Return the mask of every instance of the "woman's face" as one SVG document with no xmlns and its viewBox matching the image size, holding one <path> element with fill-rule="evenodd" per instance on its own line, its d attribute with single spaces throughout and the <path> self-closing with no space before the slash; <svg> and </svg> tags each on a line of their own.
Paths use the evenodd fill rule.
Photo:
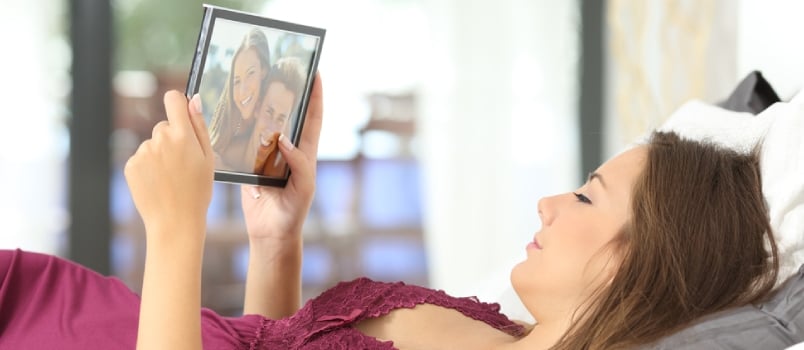
<svg viewBox="0 0 804 350">
<path fill-rule="evenodd" d="M 620 259 L 614 245 L 608 245 L 619 233 L 630 216 L 630 201 L 633 185 L 644 167 L 647 147 L 638 147 L 621 154 L 605 163 L 594 172 L 583 186 L 574 192 L 541 199 L 538 205 L 542 228 L 526 246 L 527 258 L 512 269 L 511 279 L 513 286 L 528 309 L 535 315 L 539 308 L 550 307 L 568 307 L 584 300 L 597 288 L 610 281 L 619 264 Z M 543 302 L 553 303 L 549 305 L 538 304 Z M 566 300 L 569 305 L 559 305 Z"/>
<path fill-rule="evenodd" d="M 252 115 L 258 99 L 262 80 L 266 74 L 261 64 L 256 50 L 252 49 L 245 49 L 236 58 L 234 62 L 232 76 L 232 94 L 234 102 L 240 112 L 243 119 L 248 120 Z"/>
</svg>

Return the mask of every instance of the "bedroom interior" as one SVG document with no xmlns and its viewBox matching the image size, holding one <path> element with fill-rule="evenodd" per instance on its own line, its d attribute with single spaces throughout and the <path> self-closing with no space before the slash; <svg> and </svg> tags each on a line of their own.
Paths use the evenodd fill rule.
<svg viewBox="0 0 804 350">
<path fill-rule="evenodd" d="M 786 261 L 785 276 L 796 276 L 804 258 L 804 186 L 803 146 L 790 132 L 801 129 L 802 112 L 804 79 L 804 47 L 794 44 L 804 25 L 795 15 L 804 13 L 804 5 L 784 0 L 574 1 L 563 2 L 516 0 L 493 3 L 480 0 L 351 0 L 347 7 L 360 6 L 369 16 L 347 15 L 343 5 L 321 0 L 260 0 L 239 4 L 227 0 L 216 3 L 329 29 L 319 70 L 330 88 L 326 94 L 327 115 L 321 147 L 317 195 L 305 229 L 305 299 L 338 281 L 364 275 L 383 280 L 401 280 L 500 302 L 505 313 L 527 320 L 511 289 L 501 289 L 513 264 L 522 259 L 522 246 L 539 226 L 533 220 L 537 198 L 578 185 L 589 169 L 629 146 L 652 128 L 665 127 L 696 137 L 712 137 L 738 148 L 772 136 L 765 181 L 799 188 L 797 196 L 779 194 L 778 186 L 765 189 L 783 204 L 771 205 Z M 107 274 L 118 276 L 134 290 L 141 288 L 144 230 L 131 202 L 121 167 L 160 116 L 162 91 L 172 88 L 183 90 L 189 65 L 186 56 L 197 32 L 196 0 L 174 1 L 184 27 L 167 28 L 178 34 L 161 36 L 148 32 L 167 20 L 152 0 L 107 2 L 35 0 L 12 2 L 19 17 L 0 13 L 0 38 L 22 42 L 17 50 L 0 58 L 3 75 L 20 85 L 6 84 L 1 93 L 9 107 L 0 147 L 0 188 L 0 249 L 20 248 L 68 257 Z M 241 311 L 247 245 L 236 186 L 217 183 L 208 219 L 210 223 L 204 269 L 204 305 L 222 313 L 236 315 Z M 696 342 L 721 337 L 723 347 L 744 337 L 766 337 L 787 344 L 804 342 L 803 295 L 791 282 L 788 301 L 775 300 L 762 308 L 738 310 L 689 329 L 661 345 L 667 348 L 695 347 Z M 131 53 L 150 45 L 164 50 L 143 51 L 142 58 Z M 763 326 L 738 328 L 750 320 Z"/>
</svg>

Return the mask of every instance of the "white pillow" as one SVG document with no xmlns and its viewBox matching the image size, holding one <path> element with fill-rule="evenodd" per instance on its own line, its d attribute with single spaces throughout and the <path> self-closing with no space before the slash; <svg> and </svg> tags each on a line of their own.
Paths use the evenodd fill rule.
<svg viewBox="0 0 804 350">
<path fill-rule="evenodd" d="M 804 261 L 804 178 L 804 94 L 800 94 L 790 102 L 778 102 L 755 116 L 748 113 L 733 112 L 698 101 L 690 101 L 677 110 L 658 130 L 673 131 L 680 135 L 693 140 L 706 140 L 742 152 L 750 152 L 758 142 L 763 142 L 760 155 L 760 168 L 763 178 L 763 190 L 769 209 L 769 214 L 780 255 L 780 282 L 795 272 Z"/>
<path fill-rule="evenodd" d="M 803 343 L 799 343 L 790 347 L 786 348 L 786 350 L 804 350 L 804 341 Z"/>
<path fill-rule="evenodd" d="M 657 130 L 662 131 L 672 131 L 686 138 L 694 140 L 707 140 L 716 144 L 745 153 L 751 151 L 756 143 L 761 140 L 767 131 L 775 116 L 762 113 L 756 116 L 749 113 L 731 111 L 696 100 L 692 100 L 684 104 L 669 117 Z M 649 133 L 643 137 L 648 137 Z"/>
<path fill-rule="evenodd" d="M 766 134 L 761 154 L 761 171 L 763 178 L 763 191 L 768 203 L 771 223 L 780 253 L 781 278 L 785 278 L 794 273 L 804 262 L 804 93 L 799 93 L 790 103 L 776 103 L 760 114 L 775 119 Z"/>
</svg>

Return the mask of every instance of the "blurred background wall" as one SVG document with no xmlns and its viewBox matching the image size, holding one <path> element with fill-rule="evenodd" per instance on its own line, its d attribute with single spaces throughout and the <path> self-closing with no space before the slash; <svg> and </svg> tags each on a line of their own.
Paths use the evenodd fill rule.
<svg viewBox="0 0 804 350">
<path fill-rule="evenodd" d="M 4 10 L 0 16 L 0 41 L 6 46 L 0 59 L 0 74 L 4 82 L 0 87 L 0 102 L 4 106 L 0 131 L 0 248 L 22 247 L 26 249 L 66 254 L 64 247 L 69 219 L 67 200 L 67 168 L 70 144 L 68 127 L 69 111 L 71 48 L 65 20 L 67 4 L 59 1 L 35 0 L 31 1 L 3 1 Z"/>
<path fill-rule="evenodd" d="M 695 1 L 682 0 L 661 1 L 610 0 L 606 2 L 607 57 L 605 90 L 606 102 L 606 139 L 605 152 L 607 157 L 614 154 L 647 130 L 659 126 L 678 106 L 691 99 L 699 99 L 709 103 L 723 101 L 734 88 L 736 83 L 752 71 L 759 70 L 783 100 L 789 99 L 802 88 L 804 47 L 796 44 L 796 34 L 801 32 L 804 26 L 797 18 L 804 9 L 802 2 L 783 0 L 762 1 L 750 0 L 733 1 L 717 0 Z"/>
<path fill-rule="evenodd" d="M 794 36 L 804 30 L 794 15 L 804 12 L 800 2 L 779 0 L 638 1 L 456 0 L 252 0 L 209 3 L 328 29 L 319 68 L 324 82 L 326 113 L 319 155 L 318 191 L 305 230 L 304 296 L 309 298 L 337 281 L 362 276 L 424 284 L 454 293 L 495 295 L 506 285 L 509 268 L 524 257 L 524 247 L 540 226 L 536 207 L 539 197 L 573 189 L 599 163 L 663 120 L 682 103 L 695 97 L 713 103 L 725 98 L 738 81 L 751 70 L 761 70 L 784 100 L 802 88 L 804 50 Z M 0 38 L 8 46 L 0 58 L 0 101 L 5 105 L 0 136 L 0 248 L 42 251 L 86 262 L 91 268 L 121 277 L 134 291 L 140 289 L 144 241 L 142 224 L 132 205 L 121 171 L 126 160 L 162 117 L 161 96 L 166 89 L 184 90 L 201 17 L 200 1 L 125 0 L 102 3 L 109 8 L 109 127 L 95 140 L 104 158 L 93 160 L 108 165 L 108 176 L 74 165 L 78 159 L 93 162 L 92 153 L 72 154 L 78 121 L 92 122 L 90 114 L 77 113 L 73 90 L 77 73 L 75 52 L 94 38 L 71 37 L 81 16 L 89 15 L 93 0 L 5 0 L 0 20 Z M 247 244 L 236 185 L 216 184 L 211 208 L 204 271 L 204 304 L 226 314 L 237 314 L 242 303 Z M 75 211 L 85 209 L 109 225 L 84 226 L 76 233 Z M 93 185 L 76 188 L 69 175 L 83 177 Z M 108 204 L 88 201 L 95 190 L 108 198 Z M 76 248 L 76 234 L 88 240 Z M 91 95 L 83 98 L 85 106 L 93 106 Z"/>
</svg>

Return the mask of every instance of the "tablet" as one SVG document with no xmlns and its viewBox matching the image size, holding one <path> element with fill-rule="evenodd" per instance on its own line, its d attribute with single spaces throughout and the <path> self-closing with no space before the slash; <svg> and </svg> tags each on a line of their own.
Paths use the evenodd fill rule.
<svg viewBox="0 0 804 350">
<path fill-rule="evenodd" d="M 325 35 L 324 29 L 272 19 L 256 15 L 204 4 L 203 18 L 185 94 L 190 98 L 196 94 L 200 95 L 203 112 L 215 156 L 215 181 L 235 183 L 285 187 L 290 171 L 277 146 L 280 135 L 285 135 L 294 145 L 298 144 Z"/>
</svg>

